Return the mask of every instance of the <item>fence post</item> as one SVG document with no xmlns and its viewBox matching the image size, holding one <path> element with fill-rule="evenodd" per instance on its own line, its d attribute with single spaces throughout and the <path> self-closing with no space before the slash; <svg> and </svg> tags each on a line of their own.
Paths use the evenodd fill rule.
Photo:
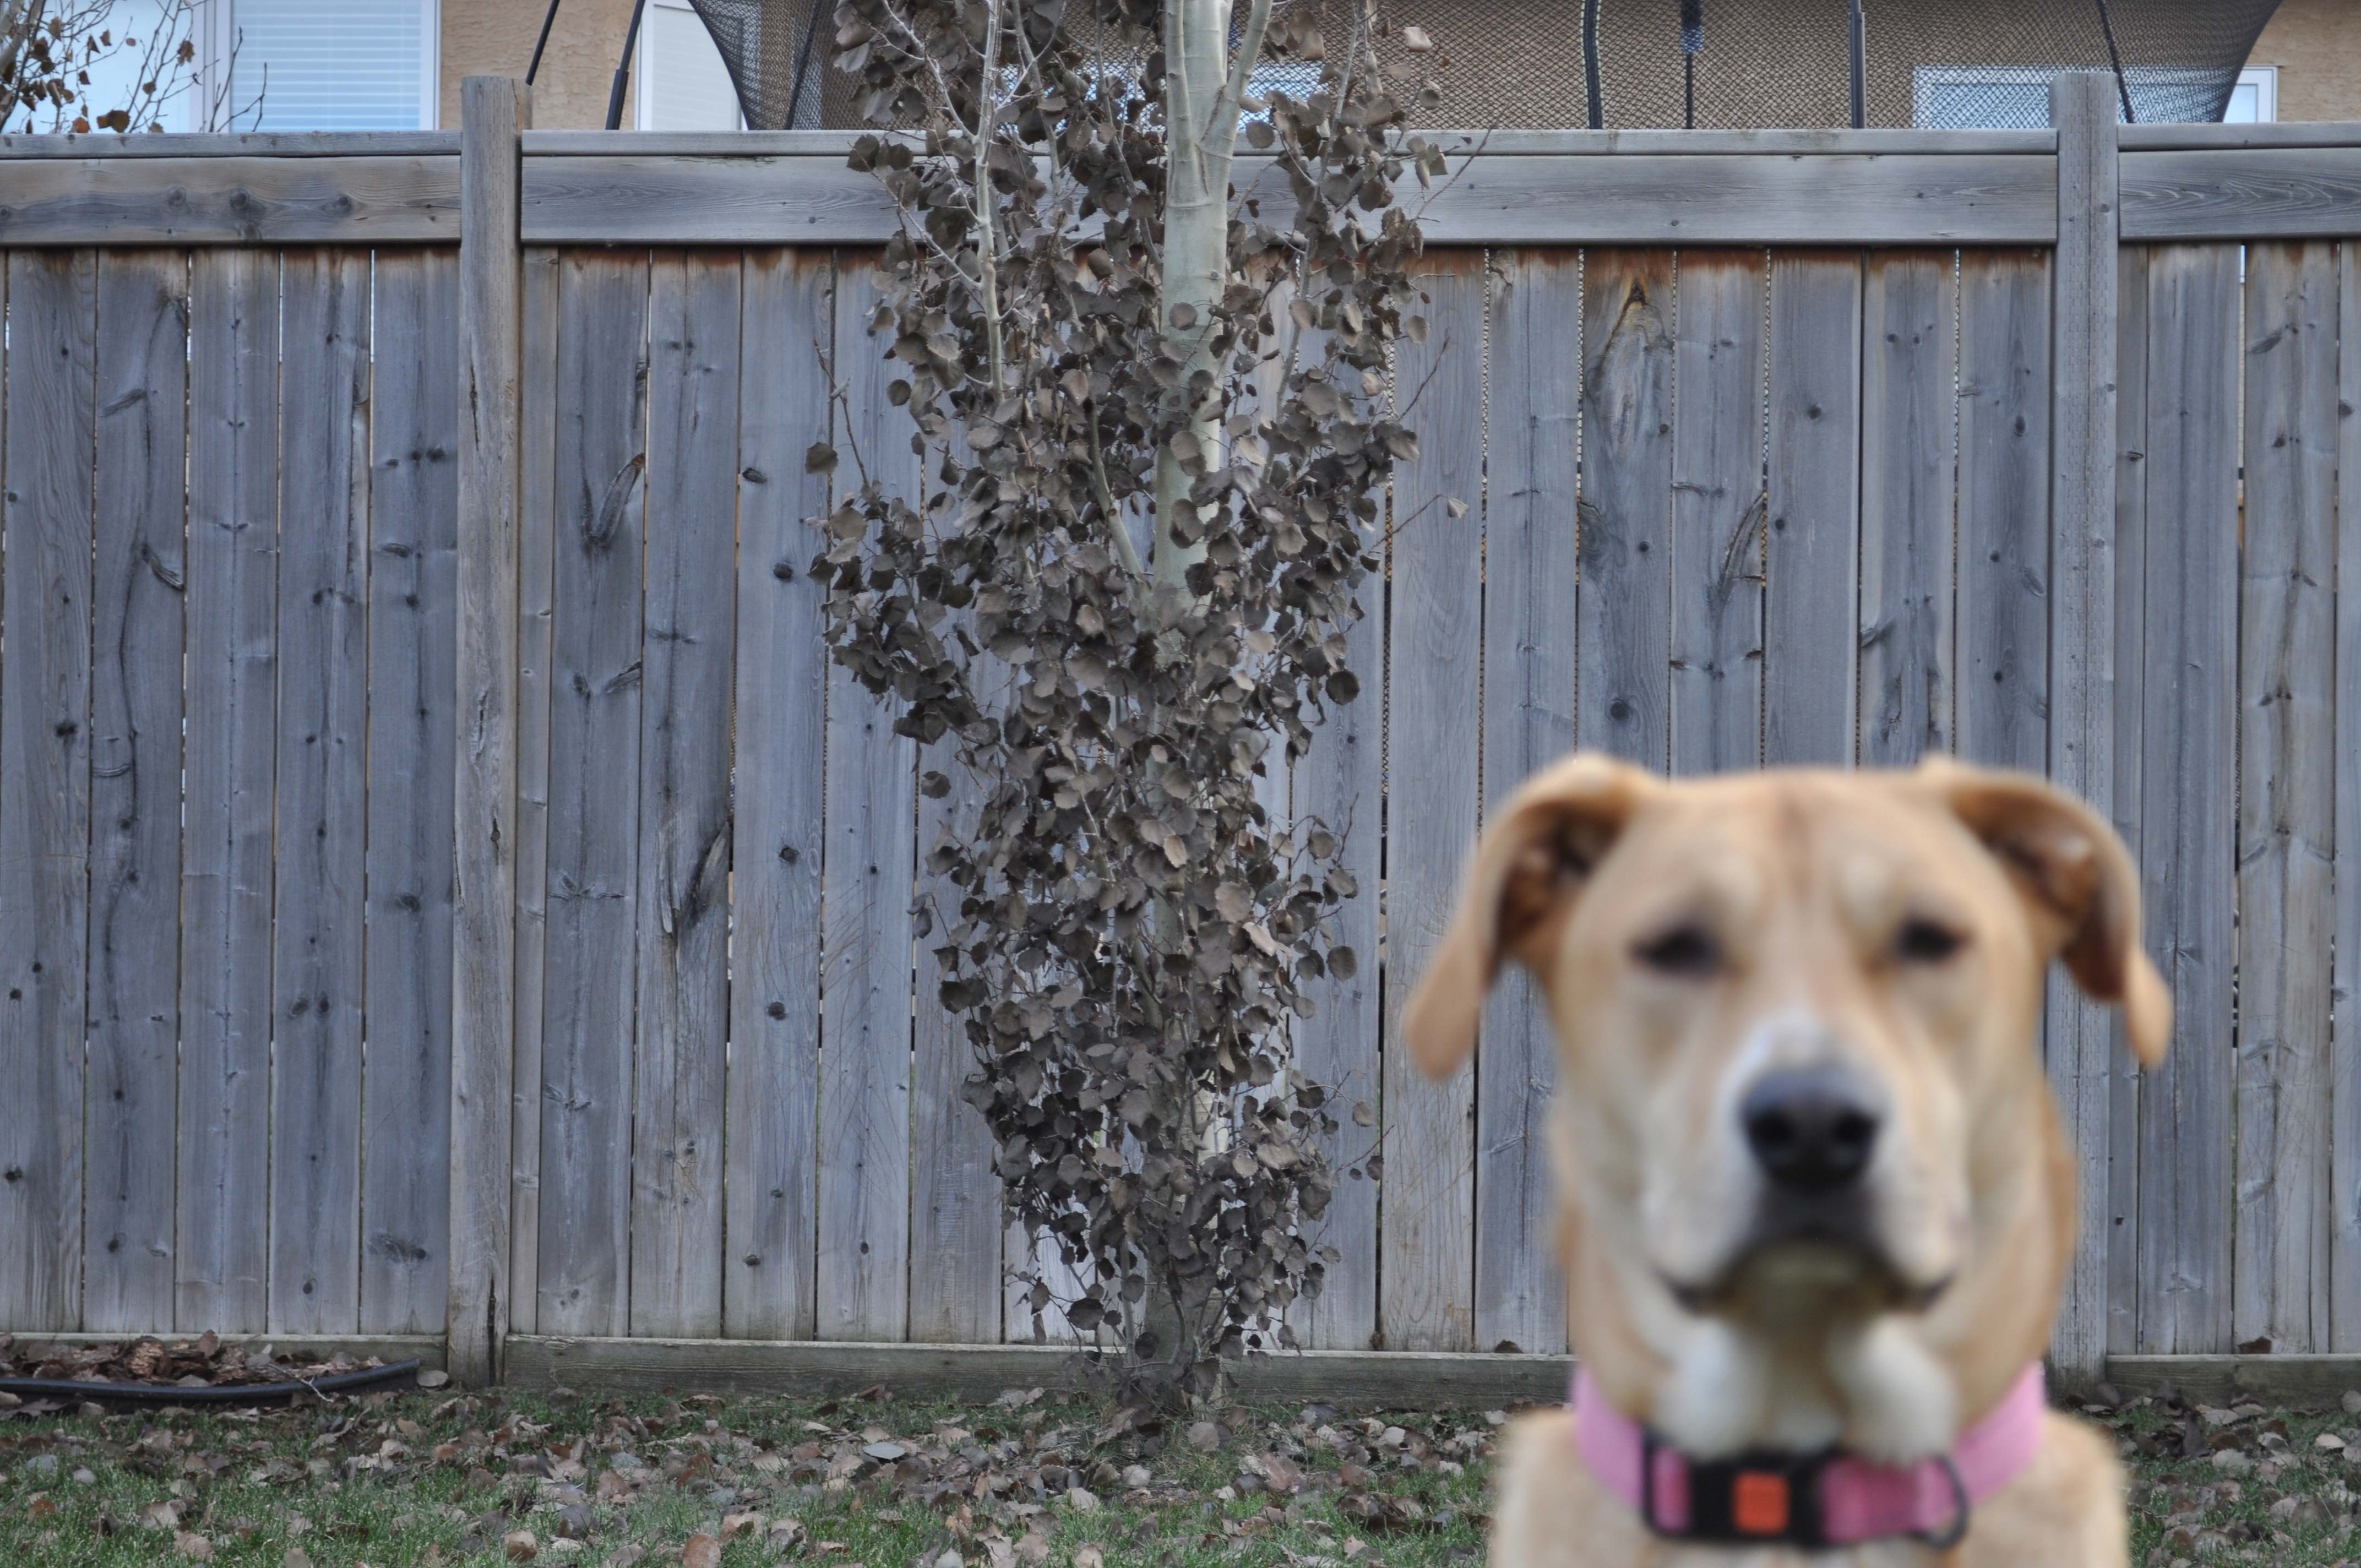
<svg viewBox="0 0 2361 1568">
<path fill-rule="evenodd" d="M 447 1362 L 455 1379 L 473 1387 L 499 1380 L 511 1305 L 504 1288 L 510 1254 L 514 1001 L 516 719 L 519 681 L 519 538 L 521 465 L 521 131 L 530 122 L 530 90 L 518 81 L 470 76 L 463 86 L 460 337 L 463 378 L 459 442 L 457 669 L 461 733 L 456 767 L 454 989 Z"/>
<path fill-rule="evenodd" d="M 2114 816 L 2115 396 L 2117 314 L 2118 155 L 2115 79 L 2105 71 L 2068 71 L 2051 78 L 2050 112 L 2058 140 L 2058 239 L 2053 266 L 2052 553 L 2048 762 L 2052 781 L 2089 800 L 2104 817 Z M 2107 1329 L 2109 1078 L 2117 1047 L 2112 1017 L 2059 978 L 2052 978 L 2047 1010 L 2048 1070 L 2067 1133 L 2077 1152 L 2079 1238 L 2053 1337 L 2052 1362 L 2061 1381 L 2086 1387 L 2104 1376 Z"/>
</svg>

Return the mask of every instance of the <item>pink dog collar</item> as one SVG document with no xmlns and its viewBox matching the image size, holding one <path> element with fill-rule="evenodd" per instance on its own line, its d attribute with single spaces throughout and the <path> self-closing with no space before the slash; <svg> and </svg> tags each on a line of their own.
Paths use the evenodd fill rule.
<svg viewBox="0 0 2361 1568">
<path fill-rule="evenodd" d="M 1905 1467 L 1875 1464 L 1835 1449 L 1810 1455 L 1750 1453 L 1727 1461 L 1696 1461 L 1671 1449 L 1609 1401 L 1586 1370 L 1577 1370 L 1573 1391 L 1578 1452 L 1598 1479 L 1641 1515 L 1653 1532 L 1671 1538 L 1728 1543 L 1784 1543 L 1809 1547 L 1838 1546 L 1886 1538 L 1915 1537 L 1940 1548 L 1964 1537 L 1971 1510 L 2023 1471 L 2037 1449 L 2046 1401 L 2043 1371 L 2037 1364 L 2027 1368 L 1995 1409 L 1964 1433 L 1949 1454 Z"/>
</svg>

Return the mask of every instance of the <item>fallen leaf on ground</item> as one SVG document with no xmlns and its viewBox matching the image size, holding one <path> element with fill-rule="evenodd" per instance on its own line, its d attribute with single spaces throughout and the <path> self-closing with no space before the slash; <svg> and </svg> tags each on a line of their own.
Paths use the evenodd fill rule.
<svg viewBox="0 0 2361 1568">
<path fill-rule="evenodd" d="M 214 1555 L 214 1546 L 210 1540 L 203 1535 L 188 1532 L 180 1532 L 173 1537 L 176 1552 L 182 1557 L 196 1561 L 210 1561 Z"/>
<path fill-rule="evenodd" d="M 721 1561 L 721 1544 L 715 1537 L 699 1532 L 691 1536 L 684 1547 L 682 1556 L 683 1568 L 718 1568 Z"/>
<path fill-rule="evenodd" d="M 518 1530 L 504 1535 L 502 1543 L 508 1560 L 513 1563 L 531 1563 L 538 1557 L 539 1544 L 536 1537 L 531 1530 Z"/>
</svg>

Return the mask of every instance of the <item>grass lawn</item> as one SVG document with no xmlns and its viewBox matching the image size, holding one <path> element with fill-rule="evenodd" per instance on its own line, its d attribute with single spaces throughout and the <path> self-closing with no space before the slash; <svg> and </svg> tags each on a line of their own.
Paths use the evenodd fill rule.
<svg viewBox="0 0 2361 1568">
<path fill-rule="evenodd" d="M 1407 1568 L 1481 1562 L 1489 1453 L 1500 1412 L 1376 1413 L 1324 1409 L 1228 1410 L 1218 1420 L 1133 1430 L 1094 1398 L 1014 1394 L 994 1406 L 959 1408 L 873 1398 L 821 1402 L 417 1394 L 343 1398 L 292 1410 L 218 1414 L 16 1415 L 0 1422 L 0 1563 L 38 1568 L 211 1563 L 262 1568 L 484 1568 L 510 1563 L 702 1568 L 811 1563 L 823 1568 L 1198 1568 L 1217 1563 L 1292 1568 Z M 2361 1478 L 2361 1415 L 2303 1416 L 2140 1401 L 2107 1415 L 2134 1465 L 2135 1562 L 2143 1565 L 2246 1562 L 2299 1567 L 2361 1563 L 2353 1520 Z"/>
</svg>

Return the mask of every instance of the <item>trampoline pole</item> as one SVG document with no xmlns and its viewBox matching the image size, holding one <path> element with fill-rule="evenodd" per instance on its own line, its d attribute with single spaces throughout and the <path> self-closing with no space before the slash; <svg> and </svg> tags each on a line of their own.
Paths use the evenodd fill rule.
<svg viewBox="0 0 2361 1568">
<path fill-rule="evenodd" d="M 1863 0 L 1852 0 L 1850 10 L 1850 100 L 1851 124 L 1853 128 L 1866 128 L 1866 49 Z"/>
<path fill-rule="evenodd" d="M 534 82 L 552 29 L 555 16 L 562 0 L 550 0 L 524 78 L 528 87 Z"/>
<path fill-rule="evenodd" d="M 1695 65 L 1703 47 L 1703 0 L 1681 0 L 1681 25 L 1684 64 L 1685 128 L 1695 128 Z"/>
<path fill-rule="evenodd" d="M 628 88 L 631 61 L 642 22 L 646 0 L 635 0 L 621 55 L 612 80 L 605 127 L 609 130 L 620 129 L 625 94 Z"/>
<path fill-rule="evenodd" d="M 821 10 L 823 0 L 812 0 L 792 83 L 785 125 L 779 128 L 796 128 L 800 111 L 803 91 L 812 56 L 813 47 L 822 24 Z"/>
<path fill-rule="evenodd" d="M 2136 123 L 2121 58 L 2112 23 L 2110 0 L 2096 0 L 2103 38 L 2107 46 L 2111 67 L 2115 79 L 2125 123 L 2128 125 Z"/>
<path fill-rule="evenodd" d="M 1582 39 L 1589 129 L 1604 129 L 1603 93 L 1600 73 L 1598 34 L 1600 0 L 1584 0 Z"/>
</svg>

